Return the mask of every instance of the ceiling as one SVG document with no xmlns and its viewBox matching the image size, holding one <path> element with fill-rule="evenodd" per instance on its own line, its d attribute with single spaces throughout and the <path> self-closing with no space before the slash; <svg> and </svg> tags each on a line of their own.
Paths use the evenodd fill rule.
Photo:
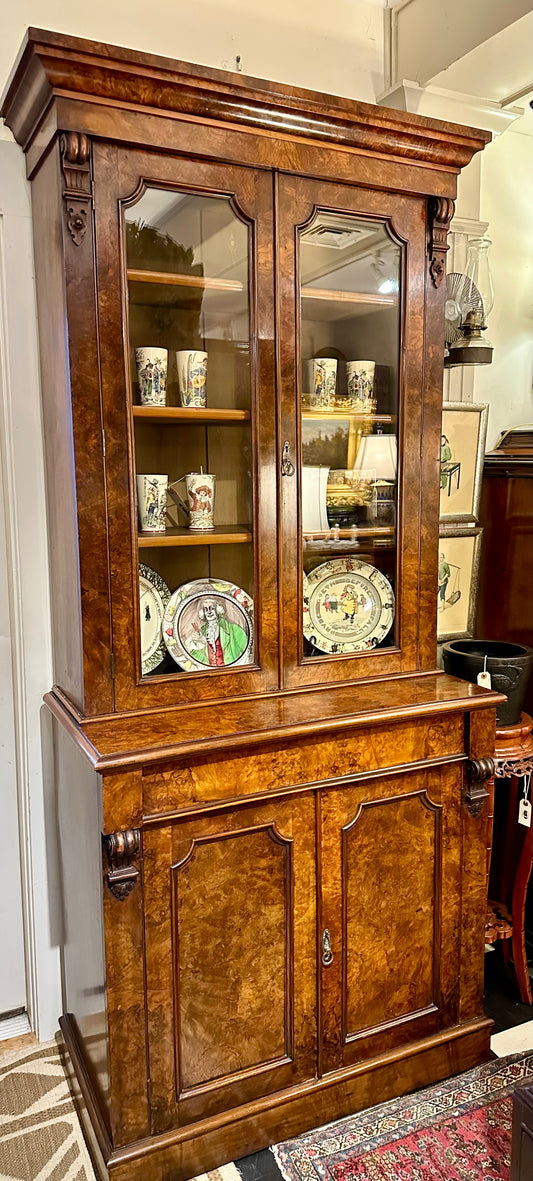
<svg viewBox="0 0 533 1181">
<path fill-rule="evenodd" d="M 533 44 L 533 11 L 480 44 L 431 79 L 431 85 L 499 102 L 505 105 L 511 104 L 522 105 L 522 95 L 532 90 L 533 82 L 532 48 Z"/>
</svg>

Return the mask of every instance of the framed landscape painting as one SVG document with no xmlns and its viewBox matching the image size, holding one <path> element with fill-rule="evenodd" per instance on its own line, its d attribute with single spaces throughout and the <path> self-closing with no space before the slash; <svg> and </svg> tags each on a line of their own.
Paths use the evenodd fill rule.
<svg viewBox="0 0 533 1181">
<path fill-rule="evenodd" d="M 439 642 L 471 636 L 474 629 L 479 570 L 482 528 L 450 527 L 439 531 L 439 556 L 437 598 L 437 638 Z"/>
<path fill-rule="evenodd" d="M 443 406 L 440 466 L 440 521 L 475 522 L 478 517 L 488 415 L 488 405 L 478 403 L 459 403 L 445 402 Z"/>
</svg>

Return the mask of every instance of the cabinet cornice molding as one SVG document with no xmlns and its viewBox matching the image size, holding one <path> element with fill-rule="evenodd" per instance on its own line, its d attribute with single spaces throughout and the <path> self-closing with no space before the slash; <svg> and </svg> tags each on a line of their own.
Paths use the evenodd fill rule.
<svg viewBox="0 0 533 1181">
<path fill-rule="evenodd" d="M 415 164 L 447 168 L 456 173 L 492 138 L 488 132 L 338 97 L 209 68 L 51 32 L 29 28 L 2 101 L 2 114 L 18 142 L 26 149 L 55 95 L 81 101 L 100 100 L 122 109 L 149 109 L 162 113 L 240 125 L 264 134 L 339 144 L 348 149 L 380 154 L 384 159 L 400 157 Z"/>
</svg>

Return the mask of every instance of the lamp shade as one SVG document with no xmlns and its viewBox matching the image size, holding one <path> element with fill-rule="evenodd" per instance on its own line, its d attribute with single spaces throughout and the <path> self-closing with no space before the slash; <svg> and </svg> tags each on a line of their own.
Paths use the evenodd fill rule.
<svg viewBox="0 0 533 1181">
<path fill-rule="evenodd" d="M 397 440 L 395 435 L 380 434 L 364 435 L 361 440 L 353 469 L 368 469 L 376 472 L 376 479 L 394 482 L 396 478 L 397 466 Z"/>
</svg>

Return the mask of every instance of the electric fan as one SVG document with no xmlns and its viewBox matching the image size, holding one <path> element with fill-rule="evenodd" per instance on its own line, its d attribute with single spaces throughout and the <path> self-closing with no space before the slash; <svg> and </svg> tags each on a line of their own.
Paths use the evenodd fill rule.
<svg viewBox="0 0 533 1181">
<path fill-rule="evenodd" d="M 476 286 L 464 273 L 452 272 L 446 276 L 445 331 L 445 338 L 447 350 L 462 338 L 461 325 L 465 320 L 468 313 L 479 311 L 483 314 L 483 302 L 480 294 Z"/>
</svg>

